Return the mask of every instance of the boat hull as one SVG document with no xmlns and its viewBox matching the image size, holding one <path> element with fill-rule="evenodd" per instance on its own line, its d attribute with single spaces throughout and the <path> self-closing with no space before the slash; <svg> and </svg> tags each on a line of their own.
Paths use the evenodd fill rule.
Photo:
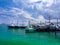
<svg viewBox="0 0 60 45">
<path fill-rule="evenodd" d="M 26 26 L 7 26 L 10 28 L 26 28 Z"/>
</svg>

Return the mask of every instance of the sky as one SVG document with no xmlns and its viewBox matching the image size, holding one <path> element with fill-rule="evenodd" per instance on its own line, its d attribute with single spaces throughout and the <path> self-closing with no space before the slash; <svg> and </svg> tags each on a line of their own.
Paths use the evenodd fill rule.
<svg viewBox="0 0 60 45">
<path fill-rule="evenodd" d="M 17 23 L 17 19 L 18 20 L 20 24 L 21 23 L 24 21 L 32 20 L 37 21 L 42 21 L 43 20 L 44 21 L 48 19 L 50 15 L 51 19 L 56 19 L 56 18 L 60 19 L 60 0 L 0 0 L 0 23 L 6 23 L 6 24 L 10 23 L 14 22 L 12 23 Z"/>
</svg>

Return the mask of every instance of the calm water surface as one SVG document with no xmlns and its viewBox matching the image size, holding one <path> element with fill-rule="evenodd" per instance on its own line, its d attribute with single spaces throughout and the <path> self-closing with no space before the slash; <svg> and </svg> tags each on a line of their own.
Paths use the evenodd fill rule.
<svg viewBox="0 0 60 45">
<path fill-rule="evenodd" d="M 0 45 L 60 45 L 60 31 L 59 33 L 58 31 L 56 36 L 55 34 L 51 32 L 52 33 L 45 33 L 47 32 L 42 33 L 44 32 L 36 33 L 25 33 L 25 29 L 10 29 L 6 26 L 8 25 L 2 25 L 4 24 L 0 25 Z"/>
</svg>

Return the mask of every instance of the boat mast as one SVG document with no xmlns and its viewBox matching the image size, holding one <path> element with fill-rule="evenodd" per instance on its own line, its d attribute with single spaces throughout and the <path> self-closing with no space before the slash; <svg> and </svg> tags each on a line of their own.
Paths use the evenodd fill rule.
<svg viewBox="0 0 60 45">
<path fill-rule="evenodd" d="M 30 20 L 29 18 L 28 22 L 29 28 L 30 26 Z"/>
<path fill-rule="evenodd" d="M 17 27 L 18 25 L 18 18 L 17 20 Z"/>
<path fill-rule="evenodd" d="M 58 25 L 58 17 L 57 19 L 57 27 Z"/>
<path fill-rule="evenodd" d="M 14 20 L 12 19 L 11 25 L 14 26 Z"/>
<path fill-rule="evenodd" d="M 45 21 L 45 26 L 46 24 L 46 19 Z"/>
<path fill-rule="evenodd" d="M 50 15 L 49 17 L 49 24 L 50 22 Z"/>
<path fill-rule="evenodd" d="M 16 17 L 17 18 L 16 21 L 18 27 L 18 14 Z"/>
</svg>

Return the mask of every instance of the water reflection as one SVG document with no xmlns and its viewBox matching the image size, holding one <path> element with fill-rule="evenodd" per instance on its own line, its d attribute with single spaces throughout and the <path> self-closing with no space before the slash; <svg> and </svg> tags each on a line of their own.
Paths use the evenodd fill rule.
<svg viewBox="0 0 60 45">
<path fill-rule="evenodd" d="M 33 40 L 37 40 L 40 41 L 40 40 L 46 39 L 47 37 L 50 37 L 50 36 L 54 38 L 56 38 L 59 37 L 60 38 L 60 33 L 58 32 L 56 33 L 56 36 L 54 32 L 47 33 L 47 32 L 40 32 L 38 33 L 37 31 L 36 33 L 25 33 L 25 29 L 14 29 L 13 27 L 12 29 L 8 28 L 7 32 L 9 32 L 10 33 L 10 35 L 12 38 L 15 38 L 15 39 L 22 39 L 22 40 L 25 40 L 28 41 L 29 40 L 30 41 L 30 40 L 33 41 Z M 14 35 L 12 36 L 12 35 Z M 13 37 L 13 36 L 15 36 Z"/>
<path fill-rule="evenodd" d="M 16 29 L 12 28 L 14 29 L 7 29 L 12 33 L 18 35 L 24 35 L 25 34 L 25 30 L 23 29 Z"/>
</svg>

